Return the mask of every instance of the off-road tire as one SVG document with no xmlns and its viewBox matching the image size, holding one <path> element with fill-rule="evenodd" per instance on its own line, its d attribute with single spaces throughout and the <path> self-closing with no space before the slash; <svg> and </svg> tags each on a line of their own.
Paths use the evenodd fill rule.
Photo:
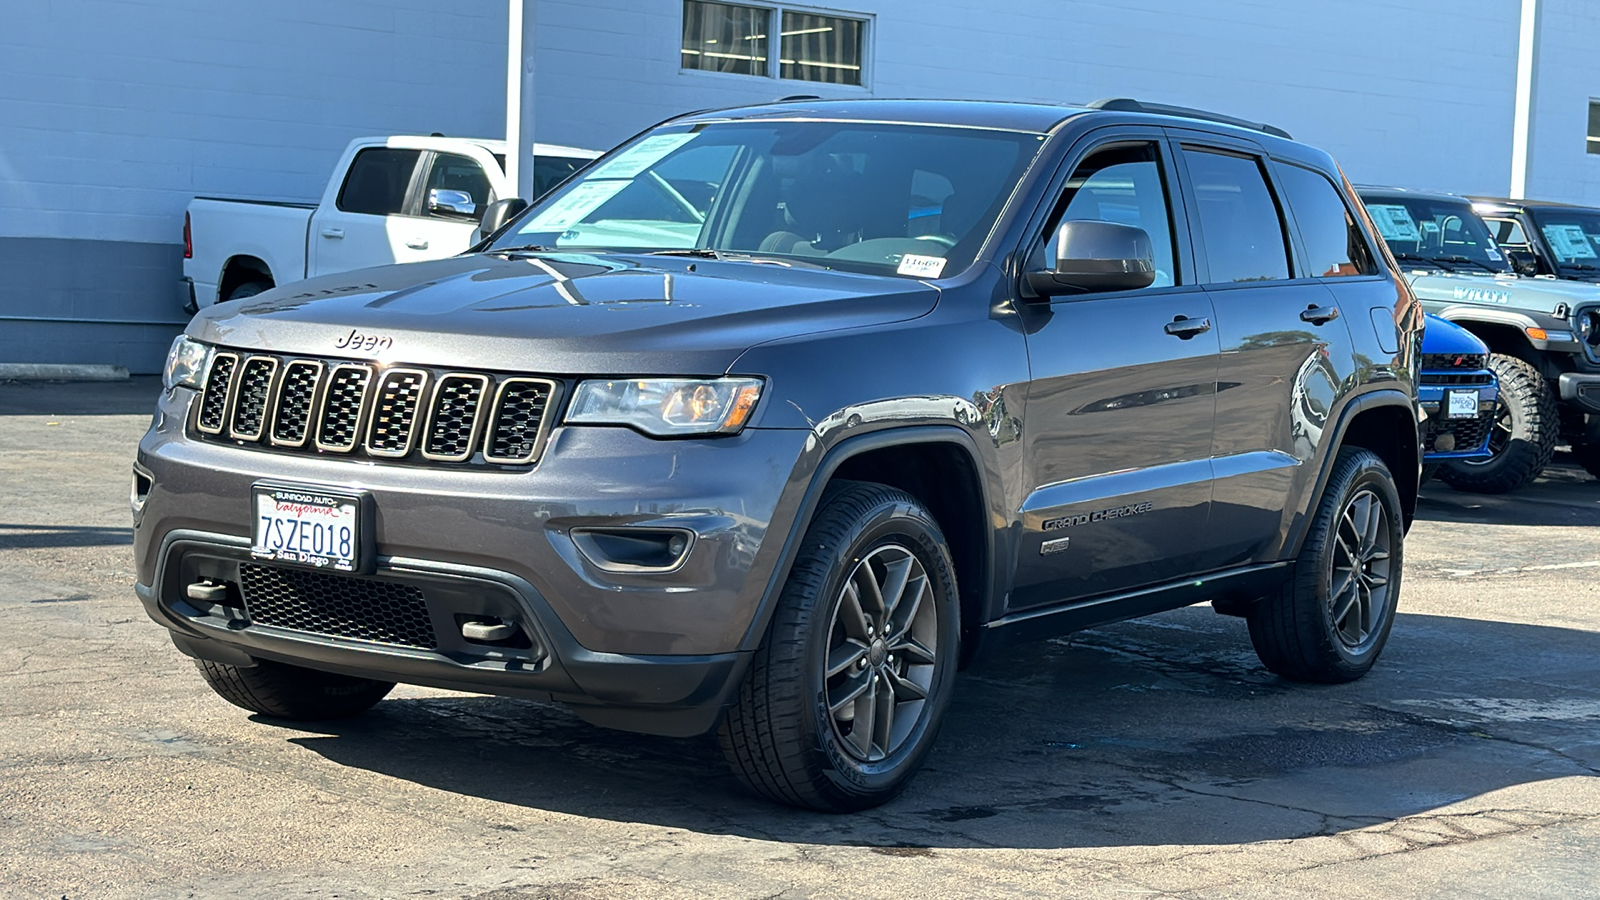
<svg viewBox="0 0 1600 900">
<path fill-rule="evenodd" d="M 1508 493 L 1530 484 L 1549 463 L 1559 437 L 1560 417 L 1557 401 L 1545 380 L 1534 366 L 1518 358 L 1501 354 L 1491 354 L 1487 365 L 1497 376 L 1501 407 L 1497 414 L 1509 413 L 1510 435 L 1503 448 L 1490 459 L 1479 462 L 1454 461 L 1443 464 L 1438 478 L 1458 490 L 1490 494 Z"/>
<path fill-rule="evenodd" d="M 1328 482 L 1316 507 L 1291 580 L 1277 594 L 1253 604 L 1247 616 L 1250 637 L 1260 660 L 1271 671 L 1287 679 L 1323 683 L 1343 683 L 1360 678 L 1377 662 L 1392 627 L 1401 579 L 1403 548 L 1403 520 L 1400 499 L 1391 474 L 1378 455 L 1361 448 L 1343 448 L 1336 460 Z M 1353 649 L 1337 636 L 1331 605 L 1340 535 L 1338 529 L 1353 501 L 1370 492 L 1387 514 L 1381 525 L 1387 529 L 1386 591 L 1381 614 L 1375 617 L 1366 639 Z"/>
<path fill-rule="evenodd" d="M 754 793 L 780 803 L 827 812 L 849 812 L 883 804 L 904 789 L 933 743 L 951 696 L 959 651 L 959 600 L 951 555 L 937 522 L 918 500 L 902 491 L 876 483 L 837 482 L 824 494 L 782 591 L 769 627 L 718 733 L 722 750 L 737 777 Z M 927 697 L 902 743 L 875 762 L 858 759 L 840 736 L 835 718 L 829 711 L 826 663 L 842 592 L 857 563 L 890 546 L 910 552 L 927 576 L 930 591 L 921 602 L 935 604 L 937 643 Z"/>
<path fill-rule="evenodd" d="M 263 281 L 251 281 L 236 286 L 225 299 L 229 301 L 242 299 L 254 296 L 269 290 L 274 286 L 269 282 Z"/>
<path fill-rule="evenodd" d="M 195 660 L 197 667 L 211 688 L 225 700 L 246 710 L 277 718 L 296 720 L 328 720 L 354 716 L 372 707 L 393 689 L 395 683 L 378 681 L 326 672 L 264 660 L 260 660 L 256 666 L 245 668 L 204 660 Z"/>
</svg>

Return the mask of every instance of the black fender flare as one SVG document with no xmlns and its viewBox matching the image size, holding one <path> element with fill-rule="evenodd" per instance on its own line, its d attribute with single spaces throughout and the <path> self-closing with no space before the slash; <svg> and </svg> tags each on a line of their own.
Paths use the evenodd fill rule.
<svg viewBox="0 0 1600 900">
<path fill-rule="evenodd" d="M 1416 472 L 1413 476 L 1413 484 L 1419 483 L 1422 457 L 1421 435 L 1414 399 L 1398 388 L 1385 387 L 1361 393 L 1351 398 L 1340 411 L 1333 427 L 1333 440 L 1326 442 L 1327 450 L 1322 459 L 1314 486 L 1285 546 L 1285 555 L 1290 559 L 1296 558 L 1301 551 L 1313 513 L 1327 487 L 1339 449 L 1344 446 L 1350 424 L 1361 414 L 1378 408 L 1393 407 L 1404 409 L 1417 434 L 1412 437 L 1416 452 Z M 1408 529 L 1415 510 L 1415 496 L 1409 501 L 1402 495 L 1402 504 L 1405 514 L 1405 525 Z"/>
<path fill-rule="evenodd" d="M 984 582 L 980 586 L 986 599 L 981 611 L 985 619 L 989 615 L 1001 568 L 996 565 L 996 534 L 988 515 L 991 495 L 982 455 L 974 438 L 961 427 L 952 424 L 893 427 L 846 438 L 828 449 L 811 473 L 784 540 L 777 565 L 773 568 L 750 626 L 738 650 L 745 653 L 754 652 L 765 638 L 780 594 L 798 556 L 802 540 L 816 513 L 827 485 L 845 461 L 862 454 L 891 447 L 933 443 L 955 444 L 967 455 L 977 476 L 979 499 L 985 513 L 983 557 Z M 975 647 L 962 646 L 962 659 L 970 659 Z"/>
</svg>

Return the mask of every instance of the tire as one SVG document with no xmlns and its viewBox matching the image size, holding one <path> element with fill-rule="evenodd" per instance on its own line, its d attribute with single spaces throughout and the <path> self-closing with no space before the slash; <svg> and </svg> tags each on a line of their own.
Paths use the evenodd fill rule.
<svg viewBox="0 0 1600 900">
<path fill-rule="evenodd" d="M 1403 520 L 1399 495 L 1389 470 L 1375 454 L 1362 448 L 1341 449 L 1296 563 L 1294 576 L 1277 595 L 1254 604 L 1247 617 L 1250 637 L 1260 660 L 1271 671 L 1287 679 L 1323 683 L 1344 683 L 1360 678 L 1376 663 L 1391 631 L 1400 588 L 1403 556 Z M 1339 571 L 1362 574 L 1348 582 Z M 1367 515 L 1379 515 L 1375 523 Z"/>
<path fill-rule="evenodd" d="M 951 555 L 937 522 L 913 496 L 878 483 L 838 482 L 826 493 L 781 593 L 769 629 L 720 728 L 719 741 L 734 773 L 756 794 L 780 803 L 829 812 L 855 811 L 885 803 L 905 788 L 932 746 L 952 693 L 959 648 L 959 602 Z M 873 607 L 871 585 L 903 583 L 900 602 Z"/>
<path fill-rule="evenodd" d="M 238 285 L 230 292 L 226 300 L 230 301 L 242 299 L 254 296 L 269 290 L 274 286 L 269 282 L 263 281 L 253 281 Z"/>
<path fill-rule="evenodd" d="M 1419 487 L 1425 485 L 1437 476 L 1440 467 L 1439 463 L 1423 464 L 1420 472 Z"/>
<path fill-rule="evenodd" d="M 244 668 L 203 660 L 195 660 L 197 667 L 211 688 L 225 700 L 246 710 L 277 718 L 295 720 L 328 720 L 354 716 L 372 707 L 393 689 L 394 683 L 337 674 L 263 660 L 253 667 Z"/>
<path fill-rule="evenodd" d="M 1549 463 L 1559 436 L 1560 418 L 1557 402 L 1547 383 L 1534 366 L 1515 357 L 1493 353 L 1488 364 L 1499 382 L 1499 402 L 1490 440 L 1491 458 L 1481 461 L 1455 461 L 1444 464 L 1439 473 L 1440 479 L 1458 490 L 1491 494 L 1510 492 L 1530 484 Z"/>
</svg>

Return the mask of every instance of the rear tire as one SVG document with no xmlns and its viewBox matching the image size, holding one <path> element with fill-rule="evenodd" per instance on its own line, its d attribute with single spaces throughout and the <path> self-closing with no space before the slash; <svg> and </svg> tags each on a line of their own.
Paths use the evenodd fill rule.
<svg viewBox="0 0 1600 900">
<path fill-rule="evenodd" d="M 1360 678 L 1377 662 L 1392 627 L 1401 581 L 1403 553 L 1403 520 L 1399 495 L 1389 470 L 1377 455 L 1363 448 L 1346 447 L 1340 451 L 1296 563 L 1295 574 L 1276 597 L 1264 599 L 1252 606 L 1247 616 L 1251 641 L 1262 663 L 1274 673 L 1293 680 L 1340 684 Z"/>
<path fill-rule="evenodd" d="M 751 791 L 776 802 L 828 812 L 854 811 L 882 804 L 904 790 L 932 745 L 952 693 L 959 647 L 959 603 L 951 555 L 936 521 L 912 495 L 880 484 L 843 481 L 829 488 L 804 540 L 766 635 L 718 732 L 722 749 L 736 775 Z"/>
<path fill-rule="evenodd" d="M 1516 357 L 1493 353 L 1487 365 L 1495 374 L 1499 383 L 1499 403 L 1491 430 L 1490 446 L 1493 456 L 1480 462 L 1455 461 L 1443 464 L 1439 474 L 1440 479 L 1458 490 L 1494 494 L 1510 492 L 1530 484 L 1549 463 L 1559 436 L 1560 418 L 1557 402 L 1546 381 L 1534 366 Z"/>
<path fill-rule="evenodd" d="M 225 700 L 246 710 L 277 718 L 296 720 L 324 720 L 351 717 L 369 709 L 391 691 L 396 684 L 325 672 L 260 659 L 256 666 L 244 668 L 203 660 L 195 660 L 197 667 L 211 688 Z"/>
<path fill-rule="evenodd" d="M 254 296 L 269 290 L 274 286 L 269 282 L 263 281 L 253 281 L 236 286 L 229 294 L 226 300 L 230 301 L 242 299 Z"/>
</svg>

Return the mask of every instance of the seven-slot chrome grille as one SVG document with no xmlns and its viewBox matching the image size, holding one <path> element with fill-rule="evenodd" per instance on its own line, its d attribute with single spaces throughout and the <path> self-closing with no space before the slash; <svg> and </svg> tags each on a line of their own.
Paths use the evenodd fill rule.
<svg viewBox="0 0 1600 900">
<path fill-rule="evenodd" d="M 530 466 L 538 460 L 561 387 L 549 378 L 406 366 L 382 366 L 371 363 L 219 350 L 214 357 L 194 413 L 193 431 L 204 439 L 269 450 L 422 464 L 451 463 L 496 466 Z"/>
</svg>

